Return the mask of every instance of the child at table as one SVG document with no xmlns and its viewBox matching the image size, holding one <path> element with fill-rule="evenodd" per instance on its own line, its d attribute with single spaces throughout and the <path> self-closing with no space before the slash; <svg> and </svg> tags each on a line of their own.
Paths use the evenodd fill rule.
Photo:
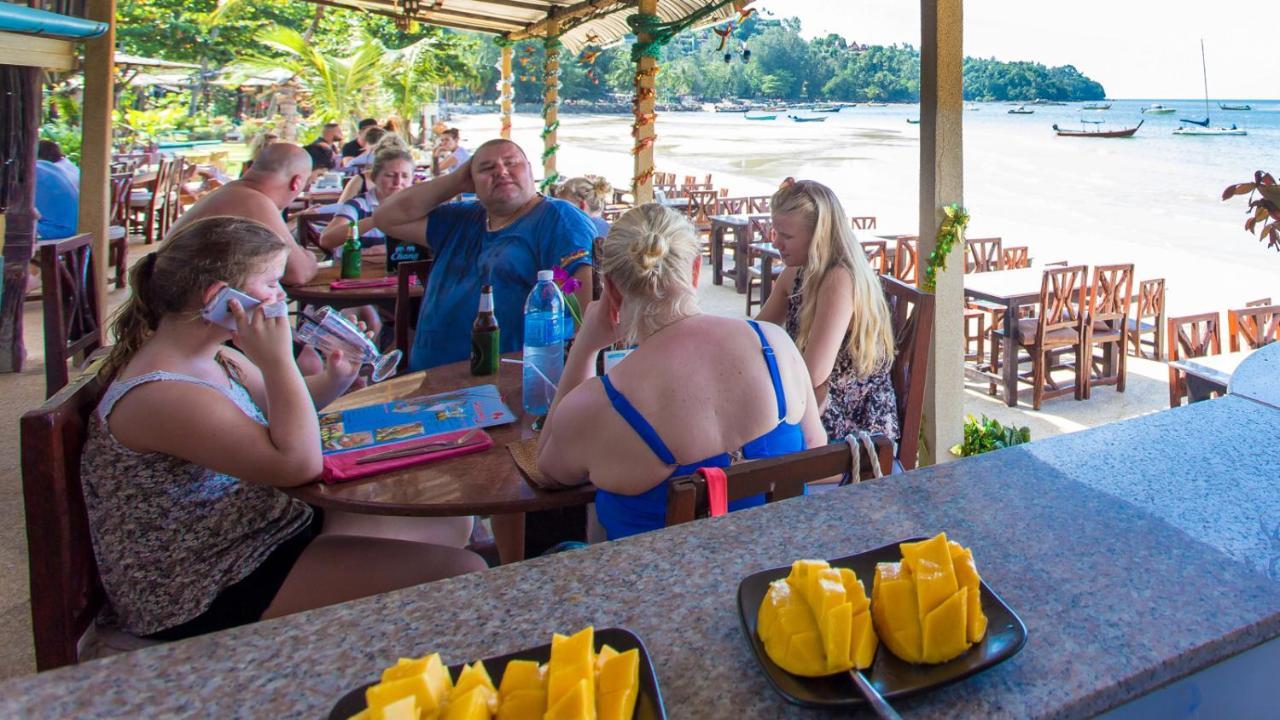
<svg viewBox="0 0 1280 720">
<path fill-rule="evenodd" d="M 103 371 L 113 378 L 90 422 L 82 463 L 82 479 L 95 555 L 112 612 L 106 618 L 128 632 L 169 641 L 484 568 L 481 558 L 460 548 L 471 531 L 469 518 L 452 523 L 394 523 L 314 510 L 280 490 L 314 481 L 322 467 L 317 411 L 349 387 L 359 367 L 336 351 L 327 358 L 325 371 L 303 378 L 293 360 L 289 317 L 267 317 L 262 307 L 286 299 L 280 284 L 286 257 L 285 245 L 267 226 L 240 218 L 210 217 L 177 228 L 155 252 L 139 261 L 131 272 L 131 296 L 113 320 L 115 343 Z M 200 310 L 229 284 L 264 304 L 247 314 L 234 300 L 230 306 L 238 328 L 234 333 L 203 319 Z M 232 338 L 240 351 L 225 345 Z"/>
</svg>

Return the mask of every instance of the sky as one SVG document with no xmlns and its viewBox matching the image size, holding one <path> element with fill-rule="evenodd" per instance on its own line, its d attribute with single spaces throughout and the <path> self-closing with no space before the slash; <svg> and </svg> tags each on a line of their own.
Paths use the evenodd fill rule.
<svg viewBox="0 0 1280 720">
<path fill-rule="evenodd" d="M 1206 2 L 1202 0 L 1076 0 L 1052 3 L 1045 0 L 967 0 L 964 4 L 964 51 L 967 56 L 1034 61 L 1050 66 L 1070 64 L 1103 85 L 1110 98 L 1197 98 L 1203 96 L 1199 40 L 1204 39 L 1207 57 L 1209 92 L 1213 98 L 1280 99 L 1280 0 L 1257 0 L 1245 3 Z M 778 17 L 799 17 L 802 35 L 808 38 L 833 32 L 864 44 L 920 43 L 920 3 L 915 0 L 756 0 L 755 6 Z"/>
</svg>

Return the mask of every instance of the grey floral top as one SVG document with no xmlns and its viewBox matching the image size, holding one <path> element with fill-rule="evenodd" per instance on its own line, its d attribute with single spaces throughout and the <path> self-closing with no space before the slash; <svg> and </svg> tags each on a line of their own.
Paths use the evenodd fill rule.
<svg viewBox="0 0 1280 720">
<path fill-rule="evenodd" d="M 882 433 L 892 440 L 898 440 L 899 431 L 895 393 L 888 372 L 888 365 L 865 378 L 857 377 L 848 348 L 849 336 L 846 332 L 828 380 L 828 389 L 821 420 L 831 440 L 841 439 L 857 430 Z M 790 295 L 786 324 L 787 333 L 794 339 L 799 336 L 799 312 L 802 301 L 801 277 L 798 273 Z"/>
<path fill-rule="evenodd" d="M 165 372 L 154 372 L 112 383 L 90 420 L 88 438 L 82 454 L 81 474 L 94 552 L 111 609 L 102 620 L 133 634 L 146 635 L 176 626 L 201 615 L 223 589 L 243 579 L 259 566 L 279 544 L 308 526 L 312 509 L 275 488 L 250 484 L 162 453 L 137 453 L 116 441 L 106 422 L 115 404 L 131 389 L 153 381 L 177 381 L 204 385 L 223 393 L 253 420 L 265 424 L 265 418 L 244 387 L 231 376 L 230 390 L 194 377 Z"/>
</svg>

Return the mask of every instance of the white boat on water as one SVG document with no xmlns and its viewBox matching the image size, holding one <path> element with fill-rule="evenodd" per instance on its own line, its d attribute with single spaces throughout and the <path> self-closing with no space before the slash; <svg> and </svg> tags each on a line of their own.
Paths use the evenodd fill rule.
<svg viewBox="0 0 1280 720">
<path fill-rule="evenodd" d="M 1207 84 L 1207 67 L 1203 39 L 1201 39 L 1202 67 L 1205 102 L 1205 120 L 1183 120 L 1188 124 L 1180 126 L 1173 131 L 1174 135 L 1207 137 L 1218 136 L 1247 136 L 1247 131 L 1232 124 L 1229 128 L 1220 126 L 1216 127 L 1211 126 L 1209 111 L 1209 96 Z"/>
<path fill-rule="evenodd" d="M 1170 107 L 1159 104 L 1153 104 L 1153 105 L 1142 108 L 1141 112 L 1147 114 L 1172 114 L 1176 112 L 1175 108 Z"/>
<path fill-rule="evenodd" d="M 1245 129 L 1236 127 L 1234 124 L 1230 128 L 1220 127 L 1202 127 L 1195 125 L 1181 126 L 1173 130 L 1173 134 L 1177 135 L 1192 136 L 1243 136 L 1248 134 Z"/>
</svg>

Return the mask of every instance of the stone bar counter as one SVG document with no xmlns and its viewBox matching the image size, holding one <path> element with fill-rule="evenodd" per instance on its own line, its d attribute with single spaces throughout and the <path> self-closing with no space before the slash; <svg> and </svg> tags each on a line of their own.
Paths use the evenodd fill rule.
<svg viewBox="0 0 1280 720">
<path fill-rule="evenodd" d="M 1023 619 L 1030 634 L 1025 648 L 1011 660 L 955 685 L 894 703 L 906 717 L 1084 717 L 1102 712 L 1280 637 L 1280 410 L 1248 399 L 1232 396 L 888 478 L 613 542 L 33 676 L 0 684 L 0 717 L 323 717 L 346 690 L 372 680 L 396 658 L 438 651 L 451 664 L 545 643 L 553 632 L 620 626 L 639 634 L 653 657 L 668 715 L 673 718 L 829 717 L 826 713 L 790 706 L 770 689 L 741 632 L 734 606 L 738 582 L 749 574 L 804 558 L 835 558 L 941 530 L 973 550 L 983 577 Z"/>
</svg>

